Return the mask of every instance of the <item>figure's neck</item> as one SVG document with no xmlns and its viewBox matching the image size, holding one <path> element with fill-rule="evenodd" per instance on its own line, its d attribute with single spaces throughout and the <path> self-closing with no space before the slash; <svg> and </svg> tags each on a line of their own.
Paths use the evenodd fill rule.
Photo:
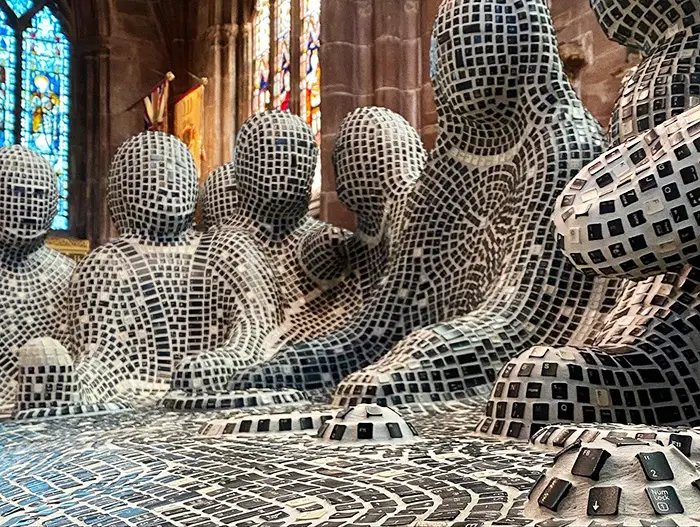
<svg viewBox="0 0 700 527">
<path fill-rule="evenodd" d="M 264 238 L 277 240 L 285 237 L 293 232 L 308 220 L 307 209 L 298 208 L 294 210 L 284 211 L 270 207 L 248 207 L 245 215 L 251 220 L 253 229 L 257 231 L 259 236 Z"/>
<path fill-rule="evenodd" d="M 13 267 L 30 265 L 40 261 L 44 252 L 49 249 L 45 244 L 45 240 L 42 239 L 35 242 L 19 246 L 4 246 L 0 247 L 0 263 L 5 267 Z"/>
<path fill-rule="evenodd" d="M 447 151 L 456 150 L 462 153 L 478 157 L 487 157 L 503 155 L 519 142 L 527 125 L 526 119 L 523 114 L 515 113 L 512 117 L 485 122 L 449 115 L 441 117 L 439 121 L 439 131 L 436 140 L 436 151 Z"/>
<path fill-rule="evenodd" d="M 683 39 L 691 36 L 700 34 L 700 17 L 697 15 L 693 15 L 692 22 L 685 26 L 683 24 L 683 20 L 681 20 L 675 24 L 668 22 L 669 29 L 655 40 L 646 41 L 650 49 L 644 50 L 648 52 L 660 48 L 666 48 L 677 44 L 679 39 Z"/>
<path fill-rule="evenodd" d="M 508 112 L 494 110 L 491 114 L 487 111 L 470 116 L 455 115 L 447 109 L 439 119 L 439 129 L 436 141 L 436 151 L 446 151 L 459 152 L 464 159 L 475 158 L 499 158 L 518 148 L 519 144 L 528 134 L 531 128 L 546 120 L 562 107 L 561 100 L 566 99 L 568 108 L 573 102 L 581 104 L 566 77 L 557 70 L 549 73 L 550 81 L 537 88 L 523 89 L 517 105 Z M 534 78 L 526 81 L 525 85 L 536 86 Z"/>
<path fill-rule="evenodd" d="M 182 231 L 169 233 L 163 233 L 144 231 L 127 231 L 119 234 L 121 239 L 129 241 L 133 243 L 149 245 L 182 245 L 191 243 L 193 237 L 196 233 L 191 227 Z"/>
</svg>

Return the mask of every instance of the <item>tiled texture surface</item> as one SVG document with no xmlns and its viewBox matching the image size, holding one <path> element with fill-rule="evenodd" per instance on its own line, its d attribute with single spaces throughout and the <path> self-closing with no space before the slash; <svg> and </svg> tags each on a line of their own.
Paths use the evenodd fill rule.
<svg viewBox="0 0 700 527">
<path fill-rule="evenodd" d="M 41 521 L 47 526 L 69 525 L 210 526 L 221 525 L 264 526 L 427 525 L 482 525 L 508 517 L 504 524 L 521 525 L 528 523 L 519 517 L 525 495 L 550 457 L 547 453 L 523 451 L 523 445 L 468 438 L 467 430 L 476 420 L 478 409 L 442 407 L 438 413 L 406 415 L 419 430 L 423 440 L 408 446 L 354 446 L 346 449 L 319 444 L 314 437 L 278 434 L 219 439 L 196 437 L 202 423 L 228 414 L 191 414 L 127 413 L 116 416 L 1 425 L 0 442 L 3 452 L 0 468 L 0 526 L 20 517 L 31 524 Z"/>
</svg>

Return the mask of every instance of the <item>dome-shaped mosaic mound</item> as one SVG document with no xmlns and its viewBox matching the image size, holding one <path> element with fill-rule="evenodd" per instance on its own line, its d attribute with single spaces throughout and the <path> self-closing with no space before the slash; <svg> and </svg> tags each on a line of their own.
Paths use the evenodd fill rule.
<svg viewBox="0 0 700 527">
<path fill-rule="evenodd" d="M 324 422 L 318 432 L 319 440 L 330 443 L 353 444 L 365 442 L 380 443 L 409 443 L 417 440 L 417 433 L 413 425 L 405 421 L 402 416 L 393 409 L 372 404 L 364 404 L 342 410 L 331 420 Z"/>
<path fill-rule="evenodd" d="M 208 394 L 204 393 L 194 394 L 182 392 L 170 392 L 163 400 L 162 405 L 168 410 L 178 411 L 247 408 L 251 408 L 267 406 L 285 406 L 305 404 L 309 402 L 305 393 L 291 389 L 274 390 L 270 389 L 251 389 L 218 394 Z"/>
<path fill-rule="evenodd" d="M 295 412 L 239 416 L 228 419 L 217 419 L 204 424 L 199 431 L 200 435 L 208 437 L 217 437 L 244 434 L 269 433 L 314 433 L 327 421 L 334 418 L 332 412 Z"/>
</svg>

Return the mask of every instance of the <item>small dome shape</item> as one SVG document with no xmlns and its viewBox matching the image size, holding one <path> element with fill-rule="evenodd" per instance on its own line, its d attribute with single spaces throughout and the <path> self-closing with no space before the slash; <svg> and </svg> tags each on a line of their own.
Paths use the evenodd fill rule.
<svg viewBox="0 0 700 527">
<path fill-rule="evenodd" d="M 321 441 L 334 444 L 351 444 L 367 442 L 378 443 L 410 443 L 417 440 L 417 433 L 412 424 L 406 422 L 402 416 L 392 409 L 372 404 L 362 404 L 355 407 L 351 407 L 340 411 L 334 419 L 325 422 L 319 430 L 317 436 Z"/>
<path fill-rule="evenodd" d="M 281 413 L 240 416 L 228 419 L 217 419 L 204 424 L 200 429 L 199 434 L 208 437 L 217 437 L 244 434 L 271 433 L 314 433 L 327 421 L 333 419 L 332 412 L 323 412 L 319 411 L 309 412 L 303 412 L 294 411 L 289 413 Z"/>
<path fill-rule="evenodd" d="M 59 342 L 51 338 L 44 337 L 31 340 L 23 347 L 18 360 L 18 388 L 16 409 L 19 411 L 40 408 L 49 408 L 78 402 L 79 388 L 78 379 L 74 372 L 73 361 L 65 347 Z"/>
<path fill-rule="evenodd" d="M 308 399 L 305 393 L 291 389 L 274 390 L 270 389 L 253 389 L 249 390 L 233 391 L 218 394 L 196 393 L 192 394 L 179 391 L 172 391 L 162 400 L 162 405 L 168 410 L 178 411 L 251 408 L 262 407 L 284 407 L 308 404 Z"/>
<path fill-rule="evenodd" d="M 634 438 L 609 436 L 586 444 L 576 443 L 563 449 L 556 455 L 553 467 L 546 472 L 534 486 L 525 505 L 524 516 L 530 520 L 571 521 L 578 525 L 587 525 L 594 521 L 619 525 L 641 525 L 664 518 L 671 525 L 700 525 L 696 519 L 700 511 L 700 473 L 685 455 L 674 446 L 663 446 Z"/>
</svg>

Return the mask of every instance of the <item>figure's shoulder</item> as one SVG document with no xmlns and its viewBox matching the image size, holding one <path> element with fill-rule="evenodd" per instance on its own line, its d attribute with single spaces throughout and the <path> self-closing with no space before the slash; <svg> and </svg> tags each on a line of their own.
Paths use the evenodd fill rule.
<svg viewBox="0 0 700 527">
<path fill-rule="evenodd" d="M 607 146 L 607 140 L 600 124 L 584 107 L 575 105 L 562 105 L 557 110 L 543 125 L 537 126 L 535 131 L 526 135 L 523 147 L 525 152 L 543 152 L 545 149 L 558 159 L 580 160 L 587 163 L 602 153 Z"/>
<path fill-rule="evenodd" d="M 46 255 L 44 265 L 50 268 L 54 274 L 63 275 L 72 273 L 76 266 L 76 262 L 72 259 L 59 251 L 53 248 L 47 246 L 45 254 Z"/>
<path fill-rule="evenodd" d="M 117 266 L 122 267 L 126 260 L 125 256 L 123 252 L 116 242 L 109 242 L 95 248 L 77 264 L 76 270 L 76 274 L 81 276 L 88 272 L 97 271 L 106 267 L 113 267 Z"/>
</svg>

